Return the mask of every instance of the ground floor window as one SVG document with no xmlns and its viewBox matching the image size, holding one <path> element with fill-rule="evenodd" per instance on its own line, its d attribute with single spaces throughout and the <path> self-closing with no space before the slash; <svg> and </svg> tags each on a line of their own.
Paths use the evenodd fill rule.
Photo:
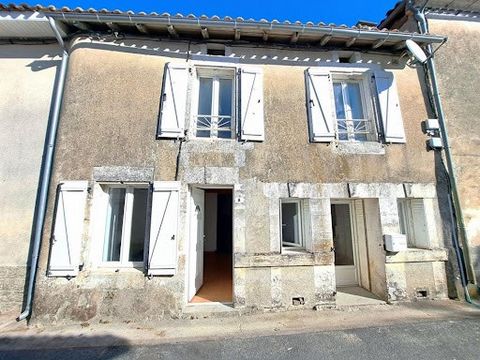
<svg viewBox="0 0 480 360">
<path fill-rule="evenodd" d="M 302 217 L 303 210 L 302 201 L 297 199 L 285 199 L 281 201 L 281 228 L 282 246 L 292 248 L 305 248 L 305 243 L 303 227 L 303 215 Z"/>
<path fill-rule="evenodd" d="M 426 249 L 430 248 L 430 243 L 429 239 L 427 222 L 425 213 L 424 200 L 422 199 L 401 199 L 398 201 L 399 221 L 400 229 L 401 233 L 406 235 L 407 239 L 407 244 L 409 248 L 422 248 Z"/>
<path fill-rule="evenodd" d="M 103 263 L 131 266 L 142 265 L 144 257 L 144 247 L 147 219 L 148 193 L 148 188 L 139 186 L 116 186 L 110 185 L 105 187 L 108 195 L 108 203 L 106 215 L 104 238 L 102 258 Z"/>
</svg>

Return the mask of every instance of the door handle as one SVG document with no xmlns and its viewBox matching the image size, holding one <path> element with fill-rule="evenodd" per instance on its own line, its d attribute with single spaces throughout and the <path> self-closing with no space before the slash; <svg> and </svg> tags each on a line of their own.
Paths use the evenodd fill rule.
<svg viewBox="0 0 480 360">
<path fill-rule="evenodd" d="M 171 240 L 175 240 L 175 235 L 176 234 L 172 235 Z"/>
</svg>

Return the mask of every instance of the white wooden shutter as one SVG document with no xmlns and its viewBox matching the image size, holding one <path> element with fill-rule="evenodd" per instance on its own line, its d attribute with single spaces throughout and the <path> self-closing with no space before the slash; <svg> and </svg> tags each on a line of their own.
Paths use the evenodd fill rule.
<svg viewBox="0 0 480 360">
<path fill-rule="evenodd" d="M 309 118 L 310 136 L 312 142 L 330 142 L 335 139 L 335 132 L 333 92 L 333 87 L 331 75 L 327 70 L 310 68 L 306 71 L 307 105 Z"/>
<path fill-rule="evenodd" d="M 240 138 L 243 140 L 260 141 L 264 141 L 264 115 L 263 92 L 263 72 L 261 68 L 257 67 L 246 67 L 241 69 L 240 88 L 240 100 L 241 104 L 240 119 Z"/>
<path fill-rule="evenodd" d="M 64 277 L 67 276 L 77 276 L 79 269 L 81 241 L 83 233 L 84 223 L 84 215 L 88 184 L 88 181 L 68 181 L 61 184 L 58 191 L 53 233 L 51 241 L 51 246 L 48 270 L 48 276 Z"/>
<path fill-rule="evenodd" d="M 396 143 L 406 143 L 404 128 L 395 78 L 391 72 L 379 71 L 375 73 L 375 80 L 378 96 L 379 107 L 384 138 L 385 142 Z"/>
<path fill-rule="evenodd" d="M 149 242 L 147 271 L 148 275 L 174 275 L 177 267 L 177 234 L 179 194 L 180 182 L 154 182 L 153 187 L 150 231 Z"/>
<path fill-rule="evenodd" d="M 425 211 L 423 199 L 411 199 L 410 202 L 412 218 L 412 224 L 414 235 L 414 246 L 418 248 L 423 248 L 428 249 L 430 244 L 429 236 L 428 231 Z"/>
<path fill-rule="evenodd" d="M 158 136 L 162 138 L 184 138 L 187 91 L 188 73 L 186 65 L 181 63 L 169 63 L 165 65 L 161 97 L 161 107 L 159 119 Z"/>
</svg>

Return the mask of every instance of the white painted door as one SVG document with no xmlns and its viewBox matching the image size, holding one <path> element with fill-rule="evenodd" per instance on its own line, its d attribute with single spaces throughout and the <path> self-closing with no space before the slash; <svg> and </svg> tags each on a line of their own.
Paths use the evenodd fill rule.
<svg viewBox="0 0 480 360">
<path fill-rule="evenodd" d="M 335 268 L 336 282 L 337 286 L 354 286 L 358 285 L 357 266 L 355 239 L 352 230 L 352 221 L 350 204 L 346 203 L 341 204 L 332 204 L 332 220 L 334 240 L 335 256 Z"/>
<path fill-rule="evenodd" d="M 189 267 L 189 293 L 188 297 L 189 301 L 193 298 L 203 284 L 203 271 L 204 249 L 204 205 L 205 191 L 197 188 L 192 188 L 191 195 L 192 193 L 191 206 L 190 246 Z"/>
</svg>

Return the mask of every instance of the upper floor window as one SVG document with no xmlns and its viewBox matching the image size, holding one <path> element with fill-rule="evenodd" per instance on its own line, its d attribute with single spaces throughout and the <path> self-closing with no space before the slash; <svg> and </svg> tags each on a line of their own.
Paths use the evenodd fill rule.
<svg viewBox="0 0 480 360">
<path fill-rule="evenodd" d="M 264 141 L 263 80 L 263 71 L 261 67 L 247 66 L 241 68 L 234 64 L 226 65 L 215 63 L 188 67 L 186 63 L 168 63 L 165 67 L 161 97 L 161 107 L 157 132 L 159 137 L 176 139 L 188 136 L 194 138 L 234 139 L 238 133 L 239 140 L 248 141 Z"/>
<path fill-rule="evenodd" d="M 369 106 L 366 100 L 370 95 L 366 88 L 363 79 L 354 79 L 333 80 L 333 90 L 335 103 L 336 125 L 336 137 L 338 140 L 361 141 L 367 141 L 376 140 L 375 135 L 375 124 L 371 115 L 372 112 L 368 110 Z"/>
<path fill-rule="evenodd" d="M 315 67 L 309 69 L 305 72 L 306 82 L 310 137 L 312 142 L 350 141 L 356 142 L 375 141 L 382 140 L 387 143 L 405 143 L 405 135 L 396 86 L 393 73 L 380 70 L 375 70 L 365 67 Z"/>
<path fill-rule="evenodd" d="M 234 71 L 208 70 L 202 70 L 197 70 L 198 76 L 198 101 L 197 112 L 194 116 L 195 128 L 195 136 L 198 137 L 231 139 L 235 134 L 234 99 L 235 99 L 234 86 Z"/>
</svg>

